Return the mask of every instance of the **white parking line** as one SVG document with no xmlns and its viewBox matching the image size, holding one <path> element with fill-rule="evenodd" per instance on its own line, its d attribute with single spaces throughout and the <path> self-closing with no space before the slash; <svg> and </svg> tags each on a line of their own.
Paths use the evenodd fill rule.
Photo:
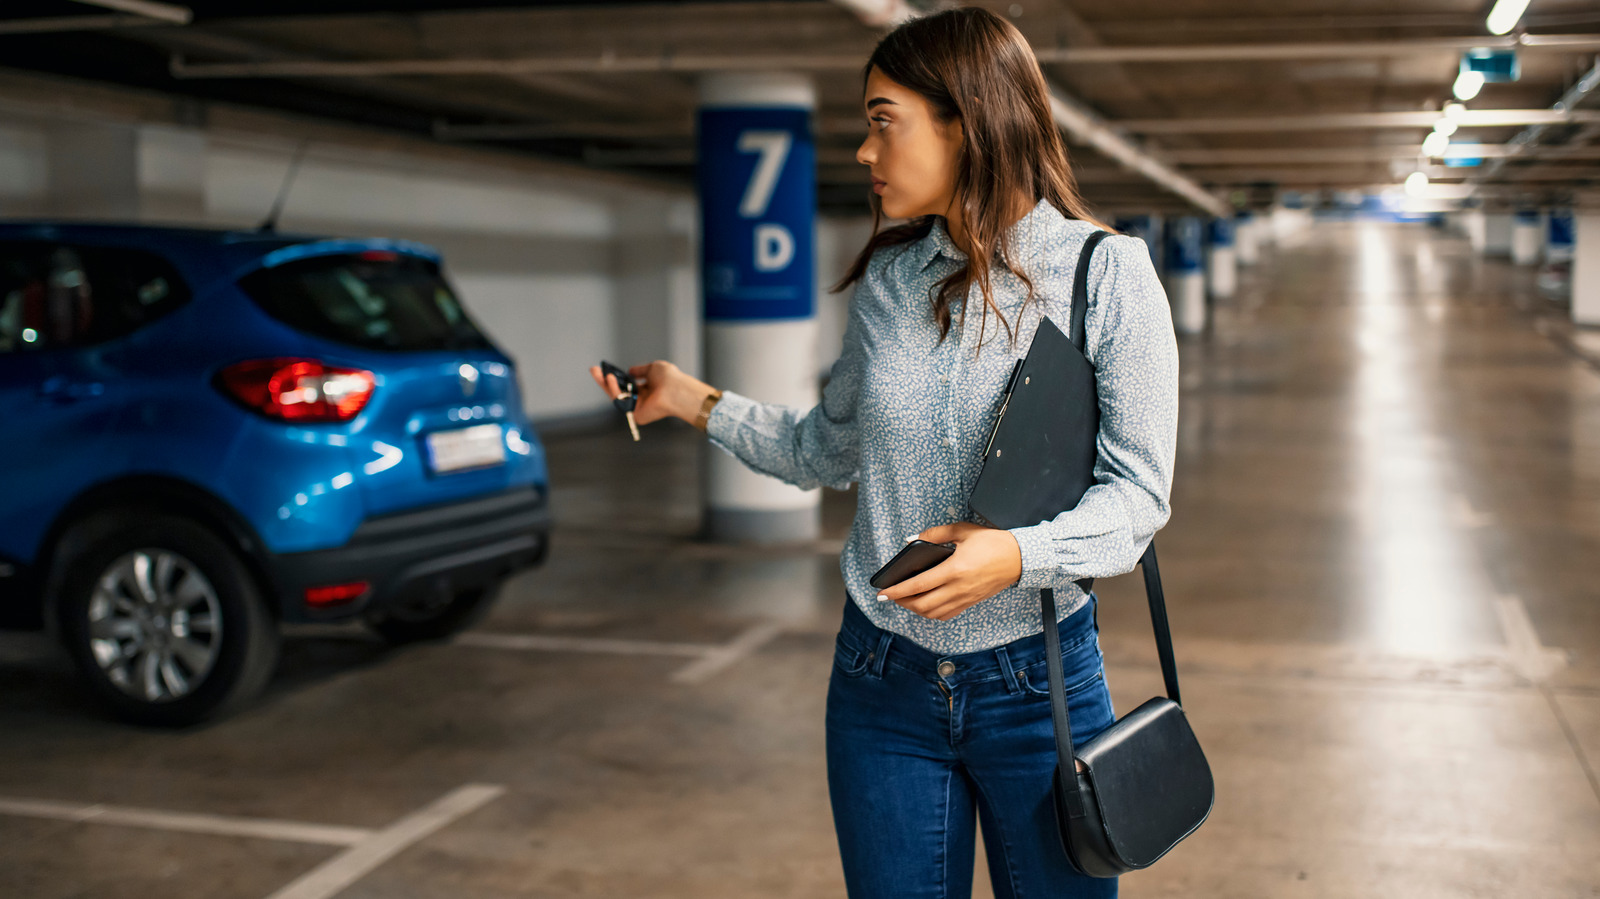
<svg viewBox="0 0 1600 899">
<path fill-rule="evenodd" d="M 373 835 L 366 829 L 280 820 L 198 814 L 96 804 L 82 804 L 22 798 L 0 798 L 0 815 L 49 819 L 73 822 L 128 826 L 214 835 L 249 837 L 294 842 L 341 846 L 353 846 Z"/>
<path fill-rule="evenodd" d="M 1513 668 L 1524 677 L 1536 683 L 1544 681 L 1567 664 L 1568 659 L 1565 651 L 1544 646 L 1540 641 L 1522 599 L 1513 595 L 1504 595 L 1496 598 L 1496 609 L 1507 644 L 1509 659 Z"/>
<path fill-rule="evenodd" d="M 470 784 L 452 791 L 428 806 L 402 818 L 388 827 L 370 834 L 333 858 L 271 895 L 268 899 L 329 899 L 405 849 L 460 818 L 484 806 L 504 793 L 504 787 L 497 785 Z"/>
<path fill-rule="evenodd" d="M 558 651 L 601 653 L 629 655 L 666 655 L 699 657 L 720 648 L 713 645 L 614 639 L 582 638 L 532 634 L 501 634 L 481 632 L 460 634 L 454 641 L 458 644 L 508 650 Z"/>
<path fill-rule="evenodd" d="M 748 655 L 754 652 L 784 631 L 785 625 L 775 620 L 754 625 L 724 646 L 715 648 L 696 661 L 675 673 L 670 680 L 680 684 L 699 684 Z"/>
</svg>

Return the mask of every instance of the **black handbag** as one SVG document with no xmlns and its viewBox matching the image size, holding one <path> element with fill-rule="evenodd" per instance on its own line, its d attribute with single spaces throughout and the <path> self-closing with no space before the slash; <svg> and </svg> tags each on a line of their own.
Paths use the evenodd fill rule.
<svg viewBox="0 0 1600 899">
<path fill-rule="evenodd" d="M 1074 753 L 1065 692 L 1053 589 L 1041 592 L 1049 687 L 1058 758 L 1053 788 L 1060 841 L 1069 861 L 1078 872 L 1091 877 L 1112 877 L 1151 865 L 1208 818 L 1214 799 L 1214 784 L 1208 764 L 1182 710 L 1163 593 L 1153 540 L 1140 559 L 1167 696 L 1151 698 Z M 1094 481 L 1099 415 L 1096 376 L 1084 350 L 1088 268 L 1094 249 L 1107 232 L 1096 232 L 1085 242 L 1075 273 L 1068 335 L 1043 318 L 1026 358 L 1015 367 L 969 504 L 978 517 L 1001 528 L 1031 525 L 1075 506 Z M 1092 589 L 1093 579 L 1077 582 L 1086 592 Z M 1087 770 L 1076 772 L 1075 757 Z"/>
</svg>

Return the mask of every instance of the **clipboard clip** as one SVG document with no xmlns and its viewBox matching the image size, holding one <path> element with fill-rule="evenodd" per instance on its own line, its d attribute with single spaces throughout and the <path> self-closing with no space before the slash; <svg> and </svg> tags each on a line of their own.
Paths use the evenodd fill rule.
<svg viewBox="0 0 1600 899">
<path fill-rule="evenodd" d="M 1008 408 L 1010 400 L 1023 366 L 1024 359 L 1019 358 L 1015 362 L 1008 379 L 1003 398 L 1002 404 L 987 441 L 983 455 L 986 462 L 1000 424 L 1003 419 Z"/>
</svg>

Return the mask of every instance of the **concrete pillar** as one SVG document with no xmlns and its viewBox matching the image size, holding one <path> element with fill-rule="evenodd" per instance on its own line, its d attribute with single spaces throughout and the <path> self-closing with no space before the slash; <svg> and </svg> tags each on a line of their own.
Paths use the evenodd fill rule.
<svg viewBox="0 0 1600 899">
<path fill-rule="evenodd" d="M 1542 231 L 1538 210 L 1518 210 L 1513 217 L 1511 239 L 1511 254 L 1514 264 L 1524 266 L 1536 264 L 1540 255 Z"/>
<path fill-rule="evenodd" d="M 1573 323 L 1580 325 L 1600 326 L 1600 210 L 1583 210 L 1574 217 L 1575 228 L 1572 263 L 1572 295 L 1571 306 Z"/>
<path fill-rule="evenodd" d="M 819 401 L 815 368 L 817 333 L 814 290 L 815 152 L 809 118 L 816 105 L 815 87 L 805 75 L 770 72 L 718 72 L 701 77 L 698 143 L 706 380 L 761 401 L 809 409 Z M 820 490 L 804 491 L 751 471 L 727 453 L 711 452 L 705 482 L 706 536 L 717 541 L 770 543 L 815 539 L 820 533 Z"/>
<path fill-rule="evenodd" d="M 1495 212 L 1483 214 L 1484 242 L 1481 249 L 1484 256 L 1501 257 L 1510 256 L 1512 251 L 1512 214 Z"/>
<path fill-rule="evenodd" d="M 1206 297 L 1202 250 L 1202 223 L 1198 217 L 1187 216 L 1174 220 L 1169 230 L 1167 242 L 1166 290 L 1172 307 L 1172 314 L 1175 330 L 1180 334 L 1197 334 L 1204 330 L 1206 322 Z"/>
<path fill-rule="evenodd" d="M 1571 209 L 1551 209 L 1546 218 L 1546 238 L 1544 244 L 1544 256 L 1547 262 L 1555 262 L 1570 261 L 1573 257 L 1575 220 Z"/>
<path fill-rule="evenodd" d="M 1207 287 L 1211 298 L 1226 299 L 1234 295 L 1237 284 L 1234 225 L 1230 219 L 1212 219 L 1208 224 L 1208 244 L 1206 254 Z"/>
<path fill-rule="evenodd" d="M 205 135 L 201 130 L 165 126 L 82 123 L 62 123 L 51 128 L 48 135 L 49 157 L 47 214 L 61 218 L 199 225 L 205 215 Z"/>
<path fill-rule="evenodd" d="M 1260 243 L 1259 236 L 1261 220 L 1249 211 L 1242 211 L 1235 217 L 1235 254 L 1238 265 L 1253 266 L 1258 263 L 1260 254 Z"/>
<path fill-rule="evenodd" d="M 1472 250 L 1477 253 L 1484 253 L 1486 245 L 1486 217 L 1481 209 L 1469 209 L 1461 216 L 1461 226 Z"/>
</svg>

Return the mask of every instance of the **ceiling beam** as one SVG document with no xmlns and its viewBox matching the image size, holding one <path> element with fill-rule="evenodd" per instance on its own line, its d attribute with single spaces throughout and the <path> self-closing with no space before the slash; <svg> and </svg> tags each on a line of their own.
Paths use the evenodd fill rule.
<svg viewBox="0 0 1600 899">
<path fill-rule="evenodd" d="M 1118 120 L 1115 126 L 1135 133 L 1154 134 L 1180 134 L 1406 128 L 1431 128 L 1441 117 L 1442 113 L 1426 111 L 1365 112 L 1237 117 L 1191 117 L 1170 119 Z M 1500 109 L 1496 110 L 1467 110 L 1454 118 L 1459 128 L 1508 127 L 1537 124 L 1587 124 L 1600 122 L 1600 112 L 1572 111 L 1549 109 Z"/>
<path fill-rule="evenodd" d="M 760 70 L 856 70 L 863 62 L 860 53 L 800 52 L 785 54 L 697 54 L 668 51 L 622 56 L 611 52 L 570 57 L 432 58 L 369 60 L 298 60 L 192 64 L 180 55 L 171 58 L 171 75 L 181 79 L 317 78 L 542 74 L 583 74 Z M 1237 60 L 1289 60 L 1401 56 L 1433 51 L 1457 52 L 1474 47 L 1496 47 L 1573 52 L 1600 50 L 1600 34 L 1522 35 L 1514 39 L 1473 36 L 1387 41 L 1189 45 L 1092 46 L 1035 49 L 1036 56 L 1042 64 L 1191 63 Z"/>
</svg>

